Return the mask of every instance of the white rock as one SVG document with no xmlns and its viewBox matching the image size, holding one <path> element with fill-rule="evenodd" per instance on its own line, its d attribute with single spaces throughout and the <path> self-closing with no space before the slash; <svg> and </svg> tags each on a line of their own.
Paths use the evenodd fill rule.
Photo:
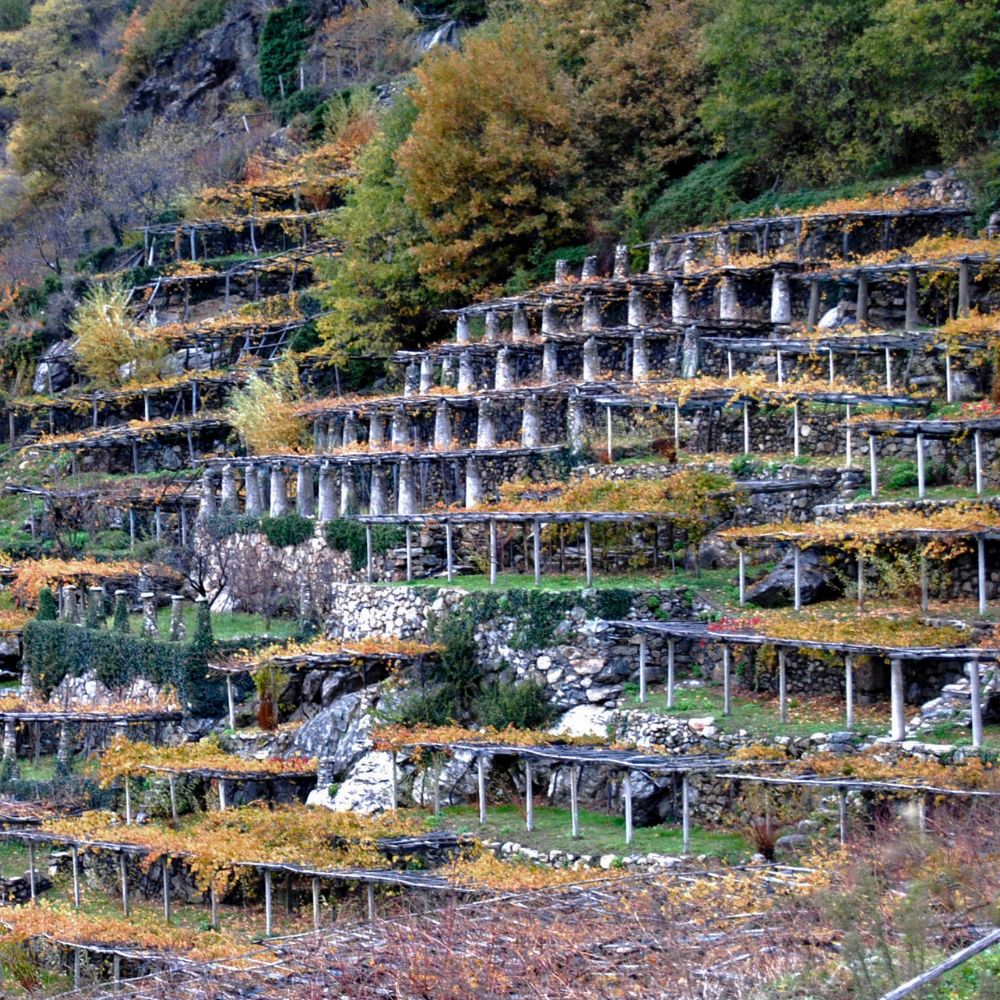
<svg viewBox="0 0 1000 1000">
<path fill-rule="evenodd" d="M 353 812 L 364 814 L 373 814 L 391 809 L 391 776 L 392 760 L 389 752 L 373 751 L 356 762 L 337 791 L 330 806 L 334 811 Z"/>
<path fill-rule="evenodd" d="M 549 730 L 551 734 L 570 736 L 604 736 L 607 732 L 607 727 L 612 714 L 609 710 L 594 705 L 579 705 L 569 710 L 560 717 Z"/>
</svg>

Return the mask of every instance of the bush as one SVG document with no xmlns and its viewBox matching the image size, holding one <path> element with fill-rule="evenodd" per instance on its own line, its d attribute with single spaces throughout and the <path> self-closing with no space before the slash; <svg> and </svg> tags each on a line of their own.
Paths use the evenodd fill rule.
<svg viewBox="0 0 1000 1000">
<path fill-rule="evenodd" d="M 306 23 L 307 9 L 303 4 L 295 3 L 288 6 L 270 11 L 262 28 L 259 46 L 259 65 L 261 88 L 264 97 L 272 101 L 282 97 L 282 78 L 286 95 L 297 87 L 298 82 L 296 74 L 305 50 L 305 40 L 310 34 Z"/>
<path fill-rule="evenodd" d="M 260 519 L 260 529 L 267 538 L 270 544 L 279 547 L 297 545 L 311 538 L 314 533 L 314 521 L 295 513 L 290 513 L 277 517 L 265 517 Z"/>
<path fill-rule="evenodd" d="M 367 558 L 367 548 L 365 527 L 358 522 L 345 519 L 335 519 L 327 522 L 325 529 L 325 539 L 330 548 L 338 552 L 350 552 L 352 571 L 357 572 L 366 566 Z M 403 544 L 406 534 L 402 528 L 392 525 L 372 525 L 372 546 L 373 554 L 381 555 Z"/>
<path fill-rule="evenodd" d="M 886 489 L 893 490 L 904 489 L 918 485 L 918 476 L 916 463 L 906 460 L 899 460 L 886 463 L 887 472 L 885 478 Z"/>
<path fill-rule="evenodd" d="M 53 621 L 57 619 L 57 605 L 52 590 L 48 587 L 43 587 L 39 594 L 38 608 L 36 616 L 36 620 L 43 621 Z"/>
<path fill-rule="evenodd" d="M 261 519 L 257 516 L 245 514 L 238 514 L 224 509 L 220 512 L 208 516 L 204 522 L 206 531 L 213 540 L 217 541 L 234 534 L 248 535 L 261 530 Z"/>
<path fill-rule="evenodd" d="M 521 729 L 532 729 L 545 725 L 554 715 L 554 707 L 546 702 L 543 687 L 533 680 L 519 683 L 499 683 L 488 686 L 475 699 L 473 710 L 478 722 L 485 726 L 501 729 L 511 726 Z"/>
</svg>

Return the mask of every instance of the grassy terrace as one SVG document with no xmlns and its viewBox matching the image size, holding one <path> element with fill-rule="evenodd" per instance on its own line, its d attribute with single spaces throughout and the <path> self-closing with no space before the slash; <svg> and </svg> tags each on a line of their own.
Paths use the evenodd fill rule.
<svg viewBox="0 0 1000 1000">
<path fill-rule="evenodd" d="M 570 810 L 536 805 L 534 811 L 534 831 L 526 831 L 524 804 L 488 806 L 486 824 L 479 825 L 477 806 L 460 806 L 443 809 L 439 822 L 440 828 L 469 833 L 481 838 L 515 842 L 542 851 L 561 850 L 581 854 L 624 854 L 657 853 L 680 855 L 682 850 L 682 833 L 679 826 L 635 827 L 633 844 L 626 847 L 624 818 L 581 809 L 579 813 L 581 837 L 572 838 Z M 691 853 L 712 855 L 731 860 L 745 858 L 751 849 L 743 837 L 735 833 L 710 832 L 691 828 Z"/>
<path fill-rule="evenodd" d="M 212 613 L 211 621 L 214 638 L 221 640 L 265 635 L 280 638 L 288 637 L 294 633 L 297 626 L 295 620 L 282 618 L 266 619 L 263 615 L 240 612 Z M 184 608 L 184 619 L 189 639 L 193 634 L 196 626 L 197 608 L 189 602 Z M 171 611 L 168 606 L 158 608 L 157 621 L 161 635 L 166 637 L 169 633 Z M 142 629 L 142 614 L 131 614 L 130 619 L 130 626 L 133 633 L 140 634 Z"/>
</svg>

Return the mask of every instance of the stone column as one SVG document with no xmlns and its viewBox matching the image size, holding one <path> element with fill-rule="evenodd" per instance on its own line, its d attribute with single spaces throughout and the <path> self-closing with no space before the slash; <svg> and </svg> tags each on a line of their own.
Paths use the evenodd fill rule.
<svg viewBox="0 0 1000 1000">
<path fill-rule="evenodd" d="M 369 513 L 373 515 L 383 515 L 387 513 L 389 507 L 386 494 L 385 481 L 382 468 L 378 465 L 373 465 L 371 469 L 370 494 Z"/>
<path fill-rule="evenodd" d="M 156 601 L 156 594 L 150 591 L 145 591 L 140 594 L 142 617 L 142 634 L 148 637 L 155 638 L 159 635 L 158 631 Z"/>
<path fill-rule="evenodd" d="M 495 428 L 491 401 L 487 398 L 479 401 L 478 408 L 477 431 L 476 447 L 480 449 L 493 448 L 496 444 Z"/>
<path fill-rule="evenodd" d="M 598 259 L 596 255 L 591 255 L 585 257 L 582 267 L 581 274 L 581 280 L 585 280 L 597 277 L 597 267 Z"/>
<path fill-rule="evenodd" d="M 565 259 L 557 259 L 555 263 L 555 269 L 554 280 L 556 285 L 561 285 L 566 283 L 568 275 L 568 261 Z"/>
<path fill-rule="evenodd" d="M 288 508 L 287 483 L 284 469 L 279 464 L 270 468 L 270 504 L 269 511 L 272 518 L 280 517 L 287 513 Z"/>
<path fill-rule="evenodd" d="M 61 591 L 62 595 L 62 617 L 64 621 L 71 622 L 76 621 L 77 609 L 77 589 L 75 585 L 71 584 L 62 585 Z"/>
<path fill-rule="evenodd" d="M 697 328 L 692 325 L 685 330 L 682 346 L 681 359 L 681 378 L 693 378 L 697 376 L 700 365 L 700 338 Z"/>
<path fill-rule="evenodd" d="M 479 506 L 482 501 L 482 477 L 478 462 L 475 457 L 470 456 L 466 462 L 465 491 L 465 507 L 472 508 Z"/>
<path fill-rule="evenodd" d="M 653 274 L 659 274 L 666 270 L 665 261 L 665 249 L 662 244 L 655 242 L 650 245 L 649 258 L 648 273 Z"/>
<path fill-rule="evenodd" d="M 404 373 L 404 379 L 403 396 L 407 397 L 415 395 L 419 392 L 420 374 L 420 369 L 413 361 L 406 366 Z"/>
<path fill-rule="evenodd" d="M 770 316 L 771 322 L 777 324 L 789 324 L 792 318 L 791 309 L 791 301 L 789 277 L 787 273 L 777 270 L 773 275 L 772 282 L 772 290 Z"/>
<path fill-rule="evenodd" d="M 460 344 L 466 344 L 470 342 L 470 335 L 468 317 L 463 312 L 457 315 L 456 330 L 456 342 Z"/>
<path fill-rule="evenodd" d="M 397 505 L 397 513 L 401 515 L 408 515 L 416 513 L 417 509 L 412 463 L 409 459 L 403 459 L 399 466 L 399 479 Z"/>
<path fill-rule="evenodd" d="M 356 445 L 358 441 L 358 421 L 354 411 L 349 411 L 345 416 L 342 431 L 342 446 L 346 448 Z"/>
<path fill-rule="evenodd" d="M 916 330 L 919 326 L 918 305 L 918 277 L 915 268 L 910 268 L 907 272 L 907 285 L 905 297 L 905 316 L 904 327 L 906 331 Z"/>
<path fill-rule="evenodd" d="M 535 448 L 541 445 L 539 402 L 538 396 L 533 393 L 525 399 L 523 406 L 521 432 L 521 446 L 527 448 Z"/>
<path fill-rule="evenodd" d="M 582 314 L 581 327 L 584 332 L 595 332 L 601 330 L 601 315 L 599 302 L 592 295 L 588 293 L 584 299 Z"/>
<path fill-rule="evenodd" d="M 3 753 L 3 759 L 9 778 L 16 780 L 20 777 L 19 766 L 17 754 L 17 745 L 16 724 L 14 719 L 8 717 L 4 722 Z"/>
<path fill-rule="evenodd" d="M 238 513 L 239 509 L 237 485 L 234 467 L 228 463 L 222 466 L 221 475 L 221 508 L 231 513 Z"/>
<path fill-rule="evenodd" d="M 514 306 L 512 317 L 512 340 L 516 342 L 523 341 L 529 338 L 530 332 L 527 315 L 523 306 L 519 303 Z"/>
<path fill-rule="evenodd" d="M 318 495 L 319 503 L 318 520 L 323 525 L 336 517 L 335 484 L 333 472 L 329 464 L 325 463 L 319 469 Z"/>
<path fill-rule="evenodd" d="M 182 595 L 171 595 L 171 610 L 169 632 L 169 636 L 170 640 L 179 642 L 185 640 L 187 632 L 183 617 L 183 611 L 184 599 Z"/>
<path fill-rule="evenodd" d="M 339 511 L 341 517 L 357 513 L 357 506 L 354 468 L 350 465 L 344 465 L 341 469 L 341 483 Z"/>
<path fill-rule="evenodd" d="M 649 379 L 649 361 L 647 343 L 645 335 L 641 333 L 633 335 L 632 344 L 632 379 L 637 382 Z"/>
<path fill-rule="evenodd" d="M 496 390 L 507 390 L 512 388 L 514 383 L 513 360 L 511 349 L 505 346 L 498 350 L 496 357 L 495 377 L 494 382 Z"/>
<path fill-rule="evenodd" d="M 262 513 L 268 511 L 270 506 L 271 486 L 271 476 L 269 468 L 262 466 L 257 469 L 257 476 L 262 505 Z"/>
<path fill-rule="evenodd" d="M 475 382 L 471 355 L 467 351 L 459 358 L 457 390 L 459 394 L 468 394 L 475 391 Z"/>
<path fill-rule="evenodd" d="M 198 519 L 204 519 L 216 513 L 216 491 L 214 475 L 210 469 L 206 468 L 203 473 L 200 484 L 199 507 Z"/>
<path fill-rule="evenodd" d="M 542 382 L 547 384 L 558 381 L 558 344 L 553 341 L 547 341 L 543 344 L 542 359 Z"/>
<path fill-rule="evenodd" d="M 373 411 L 369 418 L 369 422 L 368 443 L 370 448 L 382 448 L 385 442 L 385 415 L 378 411 Z"/>
<path fill-rule="evenodd" d="M 641 292 L 637 289 L 632 289 L 629 294 L 628 303 L 627 325 L 635 327 L 642 327 L 646 325 L 646 304 Z"/>
<path fill-rule="evenodd" d="M 314 484 L 313 467 L 309 464 L 304 462 L 299 465 L 297 472 L 296 497 L 296 512 L 303 517 L 313 517 L 315 513 Z"/>
<path fill-rule="evenodd" d="M 249 464 L 244 467 L 246 513 L 251 516 L 260 516 L 264 510 L 256 466 Z"/>
<path fill-rule="evenodd" d="M 433 360 L 429 354 L 425 354 L 421 359 L 419 381 L 419 391 L 420 395 L 426 395 L 430 393 L 434 383 L 434 365 Z"/>
<path fill-rule="evenodd" d="M 857 323 L 868 322 L 869 299 L 869 280 L 866 274 L 860 273 L 858 276 L 857 288 L 856 309 L 855 317 Z"/>
<path fill-rule="evenodd" d="M 442 357 L 441 364 L 441 386 L 451 387 L 455 385 L 455 363 L 454 358 L 450 355 L 446 354 Z"/>
<path fill-rule="evenodd" d="M 596 338 L 590 337 L 584 342 L 582 352 L 583 356 L 582 377 L 582 382 L 594 382 L 598 380 L 600 375 L 600 362 L 598 344 Z"/>
<path fill-rule="evenodd" d="M 677 324 L 686 322 L 689 318 L 690 313 L 689 300 L 689 296 L 687 288 L 683 281 L 674 281 L 672 288 L 671 313 L 672 322 Z"/>
<path fill-rule="evenodd" d="M 497 343 L 500 339 L 500 327 L 499 318 L 497 312 L 491 309 L 486 313 L 485 320 L 485 328 L 484 341 L 487 343 Z"/>
<path fill-rule="evenodd" d="M 541 333 L 543 336 L 547 334 L 556 333 L 559 329 L 559 320 L 558 313 L 551 298 L 547 298 L 543 305 L 541 324 Z"/>
<path fill-rule="evenodd" d="M 396 406 L 393 415 L 391 423 L 391 442 L 394 447 L 405 447 L 409 445 L 411 441 L 409 429 L 409 420 L 404 408 L 401 404 Z"/>
<path fill-rule="evenodd" d="M 739 320 L 740 314 L 735 278 L 728 274 L 722 276 L 719 286 L 719 320 Z"/>
<path fill-rule="evenodd" d="M 452 425 L 449 408 L 446 401 L 442 400 L 437 403 L 435 411 L 434 434 L 433 447 L 437 450 L 449 450 L 452 443 Z"/>
<path fill-rule="evenodd" d="M 103 602 L 103 588 L 99 586 L 92 586 L 88 588 L 87 597 L 88 604 L 87 609 L 86 624 L 90 627 L 96 628 L 102 625 L 105 618 Z"/>
<path fill-rule="evenodd" d="M 327 449 L 328 445 L 325 426 L 325 422 L 320 418 L 316 417 L 313 423 L 313 436 L 314 452 L 321 453 Z"/>
<path fill-rule="evenodd" d="M 623 244 L 618 244 L 615 249 L 613 277 L 616 279 L 623 279 L 628 277 L 629 273 L 629 249 L 627 245 Z"/>
<path fill-rule="evenodd" d="M 63 773 L 67 773 L 70 769 L 72 757 L 73 743 L 69 722 L 64 721 L 60 723 L 56 757 L 58 769 Z"/>
<path fill-rule="evenodd" d="M 582 451 L 584 447 L 584 433 L 585 425 L 584 402 L 578 397 L 572 397 L 568 404 L 568 434 L 571 448 L 575 451 Z"/>
</svg>

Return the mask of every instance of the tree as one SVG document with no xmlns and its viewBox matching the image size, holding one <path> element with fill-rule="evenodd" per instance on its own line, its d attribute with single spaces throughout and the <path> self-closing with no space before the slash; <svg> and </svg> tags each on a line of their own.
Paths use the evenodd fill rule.
<svg viewBox="0 0 1000 1000">
<path fill-rule="evenodd" d="M 295 362 L 290 356 L 285 356 L 274 365 L 267 380 L 252 372 L 245 387 L 232 393 L 226 415 L 251 453 L 265 454 L 296 449 L 302 446 L 305 432 L 303 422 L 294 412 L 301 395 L 301 387 Z"/>
<path fill-rule="evenodd" d="M 479 296 L 499 287 L 524 255 L 537 248 L 562 245 L 579 234 L 586 200 L 581 159 L 573 141 L 573 91 L 571 79 L 560 69 L 529 21 L 517 19 L 470 34 L 462 51 L 432 53 L 416 71 L 417 85 L 410 91 L 418 112 L 410 135 L 396 155 L 407 188 L 406 199 L 430 237 L 414 249 L 429 286 L 436 291 Z"/>
</svg>

